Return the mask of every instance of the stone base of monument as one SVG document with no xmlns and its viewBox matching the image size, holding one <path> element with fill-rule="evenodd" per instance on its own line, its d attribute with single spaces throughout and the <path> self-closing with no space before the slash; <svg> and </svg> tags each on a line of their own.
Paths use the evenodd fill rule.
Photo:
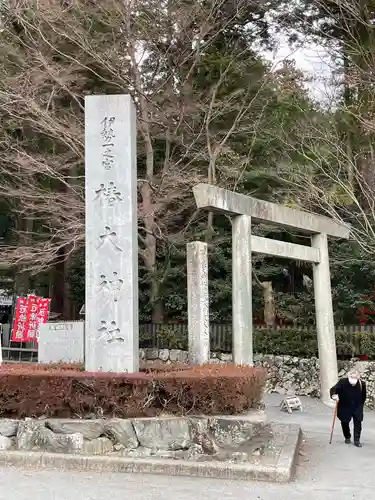
<svg viewBox="0 0 375 500">
<path fill-rule="evenodd" d="M 57 419 L 28 419 L 21 421 L 6 419 L 0 420 L 0 464 L 28 467 L 58 468 L 79 470 L 151 473 L 280 482 L 291 481 L 301 439 L 300 426 L 267 423 L 266 414 L 262 411 L 253 411 L 244 416 L 207 417 L 203 416 L 187 417 L 169 417 L 129 419 L 87 420 Z"/>
</svg>

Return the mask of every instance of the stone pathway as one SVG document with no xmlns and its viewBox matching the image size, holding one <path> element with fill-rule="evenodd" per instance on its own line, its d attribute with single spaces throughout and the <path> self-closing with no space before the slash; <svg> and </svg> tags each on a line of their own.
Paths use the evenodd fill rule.
<svg viewBox="0 0 375 500">
<path fill-rule="evenodd" d="M 290 415 L 279 411 L 280 396 L 267 396 L 267 410 L 271 420 L 283 422 L 298 423 L 303 427 L 306 439 L 298 468 L 296 481 L 286 485 L 232 481 L 129 474 L 95 474 L 52 471 L 35 471 L 6 468 L 0 469 L 0 500 L 65 500 L 69 498 L 76 500 L 122 500 L 126 497 L 130 500 L 190 500 L 195 497 L 201 500 L 317 500 L 331 500 L 336 496 L 343 500 L 368 500 L 374 494 L 375 486 L 374 458 L 375 454 L 375 412 L 366 412 L 365 417 L 363 439 L 364 446 L 361 450 L 344 444 L 341 437 L 339 424 L 336 430 L 333 445 L 328 444 L 331 424 L 332 410 L 322 405 L 319 401 L 303 398 L 304 412 Z"/>
</svg>

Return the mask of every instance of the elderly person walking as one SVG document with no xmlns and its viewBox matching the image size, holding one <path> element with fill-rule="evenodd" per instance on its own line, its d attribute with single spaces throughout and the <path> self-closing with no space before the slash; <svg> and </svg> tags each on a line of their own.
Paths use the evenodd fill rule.
<svg viewBox="0 0 375 500">
<path fill-rule="evenodd" d="M 345 439 L 345 443 L 350 444 L 351 442 L 351 434 L 349 424 L 352 418 L 353 419 L 354 429 L 354 445 L 357 447 L 362 447 L 360 440 L 363 417 L 363 410 L 366 399 L 366 383 L 360 380 L 360 373 L 356 370 L 351 370 L 346 378 L 341 379 L 330 391 L 330 395 L 333 400 L 338 401 L 337 415 L 341 423 L 343 434 Z"/>
</svg>

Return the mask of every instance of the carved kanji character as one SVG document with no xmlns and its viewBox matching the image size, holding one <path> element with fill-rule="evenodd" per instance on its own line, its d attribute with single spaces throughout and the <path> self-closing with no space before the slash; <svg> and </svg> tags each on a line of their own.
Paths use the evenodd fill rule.
<svg viewBox="0 0 375 500">
<path fill-rule="evenodd" d="M 103 274 L 99 276 L 101 281 L 98 288 L 103 289 L 107 289 L 113 293 L 113 297 L 115 302 L 117 302 L 119 298 L 119 294 L 121 290 L 124 280 L 118 277 L 118 273 L 117 272 L 113 272 L 113 279 L 109 280 L 106 275 Z"/>
<path fill-rule="evenodd" d="M 100 240 L 98 245 L 97 248 L 98 250 L 104 244 L 108 242 L 117 250 L 122 252 L 122 248 L 116 244 L 117 237 L 117 233 L 116 232 L 111 230 L 110 226 L 105 226 L 105 232 L 99 236 L 99 240 Z"/>
<path fill-rule="evenodd" d="M 107 343 L 119 342 L 122 343 L 124 342 L 124 338 L 121 335 L 120 328 L 117 327 L 117 323 L 113 319 L 110 323 L 102 319 L 101 324 L 101 325 L 98 329 L 98 331 L 102 334 L 99 339 L 105 339 Z"/>
<path fill-rule="evenodd" d="M 111 141 L 115 136 L 115 133 L 112 126 L 115 122 L 115 117 L 105 117 L 101 123 L 102 125 L 101 138 L 107 143 Z"/>
<path fill-rule="evenodd" d="M 96 195 L 95 199 L 104 200 L 108 201 L 108 203 L 111 207 L 116 201 L 123 201 L 123 198 L 121 196 L 121 192 L 117 190 L 117 188 L 113 181 L 110 181 L 107 187 L 103 184 L 100 184 L 100 188 L 95 191 Z"/>
</svg>

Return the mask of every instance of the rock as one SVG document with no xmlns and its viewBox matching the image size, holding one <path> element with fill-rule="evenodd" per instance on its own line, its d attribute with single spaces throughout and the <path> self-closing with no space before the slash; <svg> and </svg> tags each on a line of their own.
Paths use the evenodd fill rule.
<svg viewBox="0 0 375 500">
<path fill-rule="evenodd" d="M 233 452 L 231 456 L 231 460 L 229 461 L 236 463 L 243 463 L 247 461 L 248 461 L 248 454 L 244 452 Z"/>
<path fill-rule="evenodd" d="M 180 351 L 175 349 L 171 349 L 170 352 L 170 359 L 172 362 L 176 362 L 179 355 Z"/>
<path fill-rule="evenodd" d="M 13 441 L 11 438 L 1 435 L 0 438 L 0 450 L 8 450 L 12 448 L 13 446 Z"/>
<path fill-rule="evenodd" d="M 269 392 L 274 393 L 281 395 L 285 395 L 286 394 L 286 390 L 285 389 L 281 387 L 275 386 L 274 389 L 273 389 Z"/>
<path fill-rule="evenodd" d="M 209 424 L 209 428 L 213 435 L 216 443 L 220 448 L 236 447 L 250 440 L 253 436 L 255 432 L 254 430 L 254 426 L 251 422 L 244 420 L 237 420 L 221 417 L 211 419 Z"/>
<path fill-rule="evenodd" d="M 209 421 L 208 417 L 193 417 L 191 418 L 190 419 L 190 434 L 193 444 L 190 446 L 194 446 L 194 444 L 200 444 L 200 441 L 199 436 L 208 432 L 209 432 L 208 425 Z"/>
<path fill-rule="evenodd" d="M 38 421 L 20 422 L 19 430 L 17 436 L 17 448 L 20 450 L 40 450 L 54 453 L 79 454 L 91 455 L 104 454 L 113 451 L 113 443 L 107 438 L 103 437 L 86 441 L 81 433 L 73 433 L 69 434 L 55 433 L 50 429 L 42 425 Z"/>
<path fill-rule="evenodd" d="M 194 458 L 198 455 L 203 455 L 204 451 L 202 446 L 199 444 L 193 443 L 188 450 L 186 459 L 187 458 L 189 460 L 194 460 Z"/>
<path fill-rule="evenodd" d="M 56 434 L 48 428 L 44 427 L 37 430 L 37 436 L 35 440 L 35 447 L 40 448 L 46 451 L 57 453 L 76 453 L 81 451 L 83 446 L 84 440 L 83 435 L 79 433 L 65 434 Z"/>
<path fill-rule="evenodd" d="M 141 361 L 142 359 L 142 361 L 146 359 L 146 353 L 144 349 L 139 349 L 139 357 Z"/>
<path fill-rule="evenodd" d="M 283 363 L 283 357 L 281 356 L 275 356 L 274 362 L 276 367 L 280 367 Z"/>
<path fill-rule="evenodd" d="M 103 455 L 114 451 L 113 445 L 111 440 L 105 437 L 101 437 L 91 440 L 84 440 L 80 453 L 84 455 Z"/>
<path fill-rule="evenodd" d="M 22 450 L 32 450 L 36 445 L 36 441 L 39 435 L 39 430 L 45 428 L 45 421 L 39 421 L 29 419 L 20 422 L 18 428 L 16 439 L 16 443 L 17 449 Z"/>
<path fill-rule="evenodd" d="M 210 455 L 217 455 L 219 452 L 219 448 L 215 441 L 215 440 L 212 434 L 208 431 L 195 436 L 195 440 L 198 445 L 203 449 L 203 453 Z"/>
<path fill-rule="evenodd" d="M 104 434 L 112 440 L 115 445 L 121 444 L 126 448 L 137 448 L 139 444 L 132 422 L 128 419 L 112 419 L 105 422 L 104 427 Z"/>
<path fill-rule="evenodd" d="M 74 420 L 70 419 L 48 419 L 46 422 L 46 426 L 55 433 L 60 434 L 73 434 L 78 433 L 82 434 L 85 439 L 96 439 L 104 433 L 104 421 L 92 419 L 93 420 L 78 419 Z"/>
<path fill-rule="evenodd" d="M 146 359 L 149 360 L 157 360 L 159 356 L 159 350 L 154 348 L 150 348 L 146 349 Z"/>
<path fill-rule="evenodd" d="M 188 352 L 186 351 L 180 351 L 180 355 L 178 361 L 182 363 L 187 363 L 188 361 Z"/>
<path fill-rule="evenodd" d="M 0 435 L 7 437 L 13 437 L 17 435 L 18 428 L 19 424 L 19 420 L 9 419 L 5 419 L 7 418 L 3 419 L 0 419 Z"/>
<path fill-rule="evenodd" d="M 230 353 L 220 353 L 219 359 L 224 362 L 232 362 L 232 354 Z"/>
<path fill-rule="evenodd" d="M 152 449 L 173 450 L 188 449 L 191 445 L 193 443 L 191 438 L 189 420 L 186 418 L 173 418 L 165 417 L 167 418 L 151 419 L 144 418 L 140 419 L 134 419 L 133 424 L 140 446 Z"/>
<path fill-rule="evenodd" d="M 169 357 L 169 349 L 160 349 L 159 352 L 159 356 L 158 356 L 160 360 L 164 362 L 168 361 Z"/>
<path fill-rule="evenodd" d="M 215 455 L 219 452 L 219 448 L 216 442 L 213 434 L 209 428 L 208 422 L 209 422 L 207 418 L 191 418 L 191 435 L 194 442 L 197 445 L 204 451 L 201 452 L 211 455 Z"/>
<path fill-rule="evenodd" d="M 43 451 L 47 451 L 61 453 L 74 453 L 78 451 L 82 448 L 84 440 L 82 434 L 55 434 L 49 429 L 44 426 L 40 425 L 40 422 L 29 422 L 21 422 L 19 428 L 17 436 L 17 448 L 20 450 L 25 450 L 42 449 Z M 23 424 L 28 424 L 25 426 L 21 425 Z"/>
<path fill-rule="evenodd" d="M 146 458 L 151 456 L 153 451 L 149 448 L 141 447 L 136 448 L 138 449 L 125 449 L 121 451 L 121 456 L 136 458 Z"/>
<path fill-rule="evenodd" d="M 152 452 L 152 456 L 154 456 L 158 458 L 171 459 L 186 459 L 187 457 L 188 451 L 184 450 L 174 450 L 176 451 L 168 450 L 157 450 L 154 452 Z"/>
<path fill-rule="evenodd" d="M 198 444 L 194 443 L 188 450 L 186 458 L 189 460 L 194 460 L 198 457 L 204 454 L 204 451 L 202 446 Z"/>
<path fill-rule="evenodd" d="M 175 349 L 171 349 L 169 355 L 171 361 L 173 362 L 177 362 L 186 363 L 188 359 L 188 352 Z"/>
</svg>

